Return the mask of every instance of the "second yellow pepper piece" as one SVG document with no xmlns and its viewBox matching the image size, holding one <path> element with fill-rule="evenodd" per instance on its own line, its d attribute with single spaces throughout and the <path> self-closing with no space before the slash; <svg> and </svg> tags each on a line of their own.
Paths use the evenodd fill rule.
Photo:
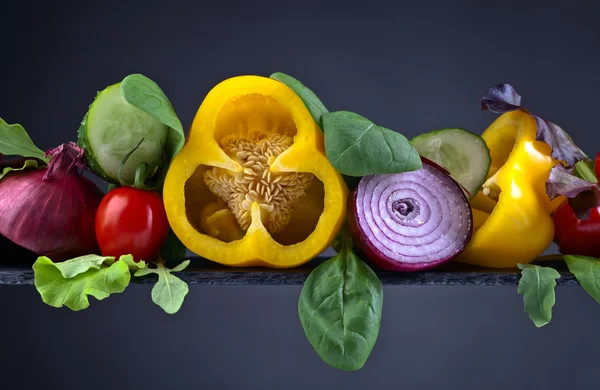
<svg viewBox="0 0 600 390">
<path fill-rule="evenodd" d="M 551 216 L 561 199 L 551 202 L 546 192 L 546 184 L 552 168 L 558 162 L 551 157 L 551 148 L 547 143 L 536 141 L 537 127 L 535 119 L 524 110 L 520 109 L 500 115 L 482 135 L 490 150 L 492 161 L 487 180 L 482 189 L 470 202 L 474 213 L 474 230 L 471 240 L 457 260 L 462 262 L 494 268 L 514 268 L 519 263 L 530 263 L 543 253 L 551 244 L 554 236 L 554 227 Z"/>
</svg>

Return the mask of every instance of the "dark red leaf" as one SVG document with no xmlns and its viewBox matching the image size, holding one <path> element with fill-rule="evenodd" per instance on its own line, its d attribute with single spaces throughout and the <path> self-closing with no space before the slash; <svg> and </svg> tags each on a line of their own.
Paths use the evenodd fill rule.
<svg viewBox="0 0 600 390">
<path fill-rule="evenodd" d="M 586 154 L 577 146 L 569 135 L 559 126 L 536 115 L 531 114 L 537 121 L 537 134 L 536 139 L 546 143 L 552 147 L 552 157 L 557 160 L 564 161 L 569 167 L 573 167 L 577 162 L 588 158 Z"/>
<path fill-rule="evenodd" d="M 581 193 L 598 187 L 598 185 L 582 179 L 574 175 L 572 172 L 561 165 L 557 165 L 552 168 L 549 178 L 546 183 L 546 190 L 549 197 L 553 199 L 561 195 L 569 198 L 573 198 Z"/>
<path fill-rule="evenodd" d="M 521 97 L 511 85 L 507 84 L 499 84 L 489 89 L 487 96 L 482 97 L 481 106 L 482 110 L 486 109 L 495 113 L 504 113 L 515 110 L 520 108 Z"/>
</svg>

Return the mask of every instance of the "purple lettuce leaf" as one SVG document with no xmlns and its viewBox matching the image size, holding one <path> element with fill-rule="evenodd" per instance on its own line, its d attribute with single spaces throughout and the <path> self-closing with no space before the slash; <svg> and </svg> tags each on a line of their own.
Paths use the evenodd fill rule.
<svg viewBox="0 0 600 390">
<path fill-rule="evenodd" d="M 597 207 L 600 203 L 600 188 L 597 182 L 595 183 L 582 179 L 574 175 L 575 168 L 567 169 L 560 164 L 553 167 L 546 185 L 546 191 L 551 200 L 561 195 L 567 197 L 569 204 L 577 217 L 581 220 L 585 220 L 589 219 L 591 209 Z"/>
<path fill-rule="evenodd" d="M 593 183 L 582 179 L 574 175 L 572 170 L 567 170 L 564 166 L 559 164 L 552 168 L 549 178 L 546 183 L 546 191 L 551 200 L 561 195 L 569 198 L 573 198 L 577 196 L 581 193 L 598 187 L 598 183 Z"/>
<path fill-rule="evenodd" d="M 537 126 L 536 140 L 544 142 L 552 147 L 552 157 L 557 160 L 565 162 L 569 168 L 574 166 L 577 162 L 588 158 L 586 154 L 575 144 L 570 136 L 559 126 L 532 113 L 528 110 L 521 106 L 521 97 L 510 84 L 499 84 L 489 89 L 488 94 L 481 99 L 481 107 L 495 113 L 504 113 L 518 109 L 522 109 L 529 114 L 536 120 Z"/>
<path fill-rule="evenodd" d="M 521 108 L 521 97 L 510 84 L 498 84 L 488 90 L 488 94 L 482 98 L 481 105 L 482 110 L 488 110 L 492 112 L 501 114 Z"/>
<path fill-rule="evenodd" d="M 537 121 L 537 131 L 536 140 L 544 142 L 552 147 L 552 156 L 554 159 L 566 162 L 568 167 L 573 167 L 577 162 L 588 159 L 588 156 L 577 146 L 569 135 L 559 126 L 536 115 L 531 114 Z"/>
</svg>

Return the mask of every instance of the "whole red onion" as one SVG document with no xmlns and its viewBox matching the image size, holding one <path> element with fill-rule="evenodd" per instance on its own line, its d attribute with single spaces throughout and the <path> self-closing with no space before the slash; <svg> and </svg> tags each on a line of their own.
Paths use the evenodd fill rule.
<svg viewBox="0 0 600 390">
<path fill-rule="evenodd" d="M 95 234 L 95 213 L 104 193 L 91 181 L 82 175 L 84 151 L 73 142 L 68 142 L 48 151 L 46 155 L 52 156 L 48 166 L 42 169 L 29 169 L 10 173 L 0 180 L 0 234 L 16 244 L 37 254 L 50 257 L 54 261 L 62 261 L 75 257 L 99 252 Z"/>
<path fill-rule="evenodd" d="M 394 174 L 365 176 L 360 181 L 349 204 L 350 209 L 349 222 L 355 245 L 366 257 L 382 269 L 397 271 L 413 271 L 430 269 L 450 260 L 459 254 L 470 240 L 472 232 L 472 213 L 466 197 L 460 186 L 449 176 L 445 170 L 429 160 L 422 158 L 423 166 L 419 170 Z"/>
</svg>

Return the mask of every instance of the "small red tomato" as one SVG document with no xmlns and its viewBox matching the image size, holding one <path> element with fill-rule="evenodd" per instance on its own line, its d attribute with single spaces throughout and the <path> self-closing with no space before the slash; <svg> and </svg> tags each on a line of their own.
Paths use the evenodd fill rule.
<svg viewBox="0 0 600 390">
<path fill-rule="evenodd" d="M 596 177 L 600 179 L 600 153 L 598 153 L 595 159 L 594 167 L 595 171 Z"/>
<path fill-rule="evenodd" d="M 168 234 L 169 226 L 162 199 L 158 193 L 127 187 L 119 187 L 108 192 L 100 203 L 96 214 L 95 225 L 97 241 L 103 256 L 112 256 L 117 257 L 122 255 L 131 254 L 136 262 L 141 260 L 152 261 L 158 254 L 160 249 Z"/>
<path fill-rule="evenodd" d="M 590 210 L 590 215 L 588 220 L 580 220 L 576 215 L 568 201 L 564 200 L 558 207 L 553 216 L 555 231 L 555 240 L 562 254 L 582 255 L 583 256 L 600 257 L 600 206 L 597 206 Z"/>
</svg>

